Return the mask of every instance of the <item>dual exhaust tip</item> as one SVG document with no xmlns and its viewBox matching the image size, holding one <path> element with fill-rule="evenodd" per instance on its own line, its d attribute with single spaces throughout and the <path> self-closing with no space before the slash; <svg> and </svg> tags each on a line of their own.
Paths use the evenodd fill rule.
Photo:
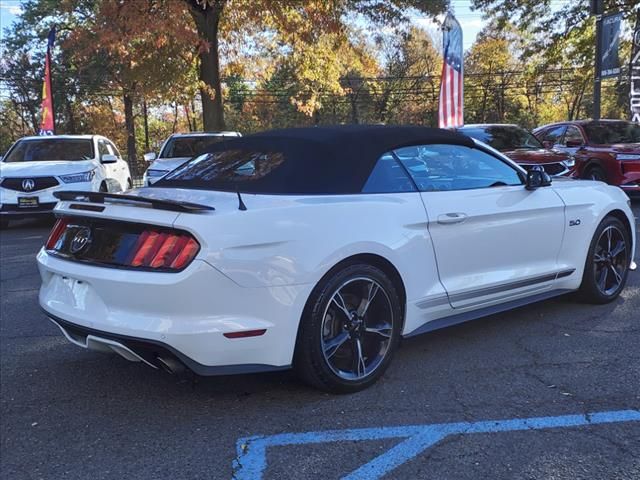
<svg viewBox="0 0 640 480">
<path fill-rule="evenodd" d="M 168 356 L 156 356 L 156 362 L 159 367 L 166 372 L 173 375 L 181 376 L 185 374 L 187 370 L 183 363 L 176 359 L 172 357 Z"/>
</svg>

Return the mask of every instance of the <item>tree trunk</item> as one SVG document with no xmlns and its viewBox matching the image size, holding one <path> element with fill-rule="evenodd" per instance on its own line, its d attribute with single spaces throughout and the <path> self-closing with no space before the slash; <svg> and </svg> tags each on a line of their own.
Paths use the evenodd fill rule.
<svg viewBox="0 0 640 480">
<path fill-rule="evenodd" d="M 150 151 L 149 133 L 148 120 L 148 114 L 146 98 L 143 98 L 143 120 L 144 124 L 145 146 L 145 151 L 148 152 Z"/>
<path fill-rule="evenodd" d="M 135 134 L 135 128 L 133 110 L 133 101 L 130 93 L 125 92 L 123 96 L 125 119 L 125 124 L 127 135 L 127 160 L 130 166 L 136 164 L 137 160 L 137 156 Z"/>
<path fill-rule="evenodd" d="M 201 91 L 203 114 L 203 130 L 208 131 L 225 129 L 221 87 L 218 34 L 220 17 L 226 0 L 217 0 L 207 4 L 205 8 L 198 4 L 196 0 L 187 0 L 190 7 L 190 12 L 195 23 L 200 38 L 208 44 L 208 48 L 201 49 L 199 53 L 200 66 L 199 71 L 199 79 L 204 85 Z"/>
</svg>

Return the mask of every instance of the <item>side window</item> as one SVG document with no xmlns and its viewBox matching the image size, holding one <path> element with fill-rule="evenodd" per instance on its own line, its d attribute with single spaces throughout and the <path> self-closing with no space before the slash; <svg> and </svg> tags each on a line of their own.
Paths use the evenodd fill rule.
<svg viewBox="0 0 640 480">
<path fill-rule="evenodd" d="M 522 181 L 517 171 L 513 167 L 496 157 L 478 149 L 452 145 L 428 145 L 424 146 L 402 148 L 395 151 L 400 160 L 410 173 L 421 192 L 463 190 L 514 185 L 521 185 Z"/>
<path fill-rule="evenodd" d="M 105 141 L 101 140 L 98 140 L 98 148 L 99 156 L 101 159 L 103 155 L 108 155 L 112 153 L 110 153 Z"/>
<path fill-rule="evenodd" d="M 549 142 L 551 146 L 559 144 L 566 128 L 565 126 L 559 126 L 549 130 L 542 136 L 541 140 L 544 142 Z"/>
<path fill-rule="evenodd" d="M 577 127 L 573 126 L 568 126 L 563 141 L 563 145 L 567 145 L 568 142 L 570 142 L 574 145 L 582 145 L 584 142 L 583 136 Z"/>
<path fill-rule="evenodd" d="M 378 160 L 361 192 L 364 193 L 396 193 L 416 191 L 415 187 L 404 169 L 390 153 L 386 153 Z"/>
<path fill-rule="evenodd" d="M 121 156 L 118 150 L 114 144 L 110 141 L 108 141 L 106 142 L 112 154 L 115 155 L 120 158 Z"/>
</svg>

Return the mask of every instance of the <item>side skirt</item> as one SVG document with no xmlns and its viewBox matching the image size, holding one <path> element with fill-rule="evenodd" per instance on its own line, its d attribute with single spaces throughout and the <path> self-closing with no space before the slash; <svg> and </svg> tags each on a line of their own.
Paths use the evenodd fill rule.
<svg viewBox="0 0 640 480">
<path fill-rule="evenodd" d="M 523 298 L 511 301 L 453 315 L 428 322 L 407 334 L 403 335 L 404 338 L 408 338 L 425 333 L 444 328 L 509 310 L 555 297 L 572 292 L 574 290 L 563 289 L 558 290 L 554 290 Z"/>
</svg>

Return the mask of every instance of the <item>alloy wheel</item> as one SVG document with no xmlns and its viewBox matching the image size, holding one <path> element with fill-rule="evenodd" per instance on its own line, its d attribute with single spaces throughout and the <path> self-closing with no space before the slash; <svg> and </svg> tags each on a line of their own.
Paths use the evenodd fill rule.
<svg viewBox="0 0 640 480">
<path fill-rule="evenodd" d="M 387 293 L 379 283 L 369 277 L 359 277 L 348 280 L 335 290 L 323 312 L 321 346 L 325 361 L 334 374 L 345 380 L 356 381 L 368 377 L 380 367 L 390 349 L 395 318 L 392 304 Z"/>
<path fill-rule="evenodd" d="M 597 242 L 594 257 L 594 271 L 596 284 L 599 291 L 603 294 L 609 296 L 614 294 L 620 287 L 623 281 L 629 261 L 628 256 L 627 246 L 623 232 L 616 226 L 610 224 L 601 234 Z"/>
</svg>

